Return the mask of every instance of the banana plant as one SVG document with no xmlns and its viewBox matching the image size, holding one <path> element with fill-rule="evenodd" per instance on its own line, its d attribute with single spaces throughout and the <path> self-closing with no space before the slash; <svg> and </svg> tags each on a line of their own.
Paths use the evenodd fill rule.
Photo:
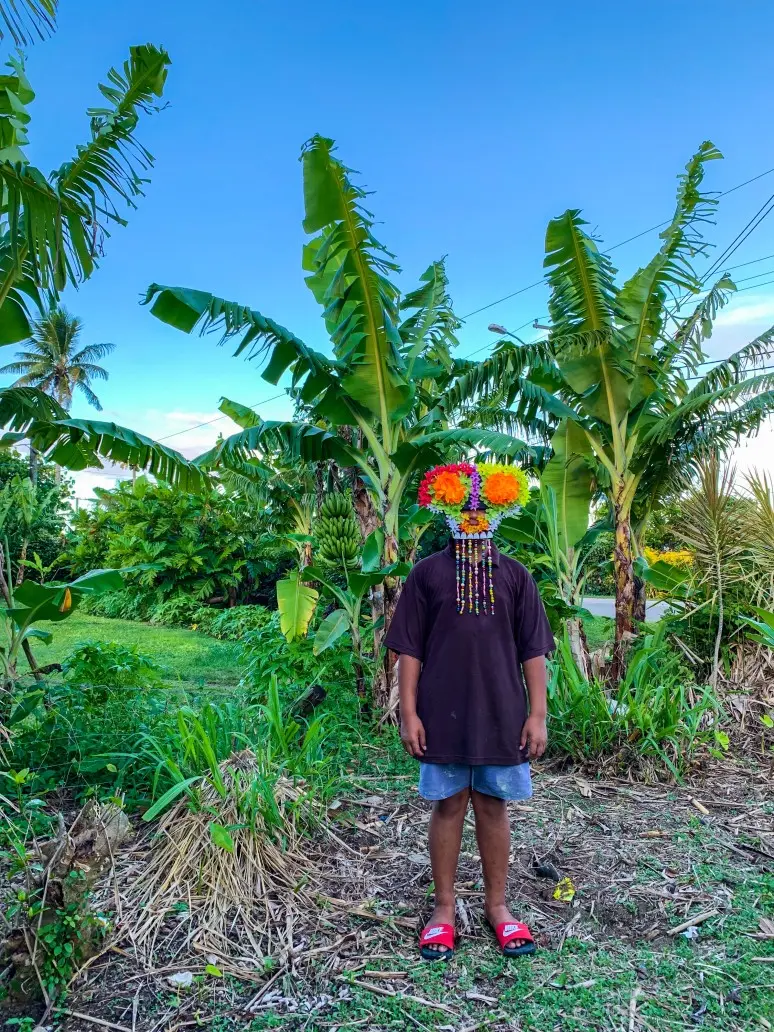
<svg viewBox="0 0 774 1032">
<path fill-rule="evenodd" d="M 447 390 L 468 364 L 455 362 L 451 353 L 457 321 L 450 306 L 444 262 L 434 262 L 423 275 L 418 289 L 402 297 L 392 278 L 399 270 L 392 254 L 374 237 L 372 215 L 362 206 L 367 193 L 351 179 L 351 171 L 336 157 L 332 140 L 316 135 L 303 147 L 302 158 L 306 233 L 311 237 L 302 251 L 306 282 L 321 307 L 332 354 L 315 351 L 284 326 L 251 307 L 193 289 L 152 284 L 145 297 L 155 317 L 185 332 L 220 330 L 223 340 L 236 340 L 235 355 L 264 362 L 263 378 L 274 385 L 289 371 L 292 395 L 308 418 L 294 421 L 264 421 L 252 414 L 251 424 L 196 460 L 201 468 L 240 468 L 247 460 L 265 454 L 280 455 L 285 462 L 330 461 L 356 471 L 371 507 L 367 519 L 382 531 L 381 568 L 389 571 L 398 558 L 400 513 L 406 490 L 421 466 L 438 461 L 449 453 L 478 448 L 501 457 L 530 454 L 525 442 L 507 432 L 452 425 L 455 413 L 448 403 Z M 390 572 L 373 598 L 377 639 L 388 625 L 399 593 L 399 580 Z M 386 701 L 391 662 L 387 656 L 378 693 L 381 704 Z M 233 411 L 236 403 L 223 400 L 222 411 Z"/>
<path fill-rule="evenodd" d="M 123 585 L 123 574 L 117 570 L 94 570 L 70 582 L 42 584 L 27 580 L 17 587 L 13 586 L 10 577 L 2 577 L 2 591 L 6 605 L 0 607 L 0 611 L 5 623 L 5 643 L 0 648 L 0 667 L 5 691 L 9 700 L 18 677 L 17 665 L 20 653 L 34 638 L 48 644 L 52 639 L 52 633 L 35 625 L 42 621 L 58 622 L 68 618 L 85 597 L 108 591 L 119 590 Z"/>
<path fill-rule="evenodd" d="M 700 372 L 706 357 L 702 346 L 712 332 L 714 319 L 736 288 L 728 275 L 721 275 L 702 298 L 702 280 L 692 262 L 708 253 L 701 227 L 712 219 L 717 201 L 701 189 L 706 163 L 722 157 L 713 144 L 704 142 L 679 178 L 675 214 L 661 234 L 662 245 L 651 261 L 618 287 L 612 262 L 587 232 L 579 210 L 569 210 L 549 223 L 546 235 L 546 258 L 551 328 L 547 339 L 527 346 L 502 343 L 492 356 L 455 385 L 458 392 L 504 392 L 504 401 L 524 417 L 530 406 L 539 405 L 555 427 L 552 439 L 555 455 L 584 485 L 591 473 L 598 489 L 609 501 L 615 528 L 616 634 L 614 677 L 622 675 L 625 637 L 634 631 L 635 589 L 634 560 L 640 548 L 636 536 L 654 505 L 695 471 L 702 456 L 714 449 L 728 449 L 746 433 L 754 432 L 774 409 L 774 377 L 766 374 L 748 375 L 774 344 L 774 326 L 709 371 Z M 559 505 L 575 506 L 574 499 L 559 491 Z"/>
<path fill-rule="evenodd" d="M 126 224 L 120 207 L 136 208 L 154 159 L 136 136 L 141 116 L 152 114 L 163 94 L 170 58 L 165 49 L 146 44 L 131 47 L 123 67 L 109 69 L 106 82 L 100 85 L 101 105 L 87 110 L 91 131 L 89 140 L 76 147 L 73 156 L 48 175 L 30 163 L 26 153 L 29 107 L 36 96 L 27 78 L 22 58 L 10 58 L 7 72 L 0 77 L 0 347 L 30 338 L 34 315 L 43 315 L 66 287 L 80 283 L 93 275 L 111 227 Z M 36 388 L 11 387 L 0 392 L 0 427 L 7 431 L 0 441 L 7 446 L 27 437 L 35 450 L 46 452 L 60 465 L 73 470 L 102 465 L 102 458 L 127 464 L 189 489 L 203 488 L 205 477 L 176 452 L 126 428 L 107 422 L 71 419 L 66 411 Z M 29 0 L 22 4 L 5 5 L 0 14 L 17 37 L 23 26 L 22 8 L 43 27 L 55 10 L 54 0 Z"/>
<path fill-rule="evenodd" d="M 367 705 L 366 663 L 361 629 L 363 605 L 371 590 L 381 584 L 389 577 L 405 577 L 411 568 L 405 563 L 397 562 L 388 567 L 377 569 L 348 570 L 346 566 L 342 567 L 345 582 L 344 586 L 339 585 L 327 570 L 312 566 L 304 569 L 304 578 L 318 582 L 338 601 L 340 607 L 329 614 L 321 621 L 314 638 L 313 652 L 318 655 L 330 647 L 344 635 L 349 633 L 351 640 L 357 692 L 362 704 Z M 364 549 L 366 553 L 366 566 L 368 551 Z M 371 551 L 376 552 L 372 544 Z"/>
</svg>

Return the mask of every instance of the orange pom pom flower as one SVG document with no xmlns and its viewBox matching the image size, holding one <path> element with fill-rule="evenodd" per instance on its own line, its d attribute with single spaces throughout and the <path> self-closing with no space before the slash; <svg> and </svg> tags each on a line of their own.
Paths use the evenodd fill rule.
<svg viewBox="0 0 774 1032">
<path fill-rule="evenodd" d="M 517 478 L 510 472 L 496 472 L 485 478 L 483 489 L 483 497 L 492 505 L 507 505 L 515 503 L 520 499 L 521 486 Z"/>
<path fill-rule="evenodd" d="M 463 502 L 467 492 L 466 487 L 457 473 L 443 471 L 436 476 L 432 484 L 432 490 L 435 500 L 443 504 L 456 506 Z"/>
</svg>

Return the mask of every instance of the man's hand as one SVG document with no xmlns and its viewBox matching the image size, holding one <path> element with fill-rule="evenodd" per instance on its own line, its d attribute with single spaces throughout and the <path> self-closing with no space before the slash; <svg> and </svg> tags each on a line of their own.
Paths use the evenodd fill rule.
<svg viewBox="0 0 774 1032">
<path fill-rule="evenodd" d="M 528 757 L 531 761 L 544 755 L 547 743 L 547 731 L 545 718 L 536 714 L 530 714 L 525 722 L 522 733 L 520 745 L 522 749 L 529 745 Z"/>
<path fill-rule="evenodd" d="M 410 755 L 420 760 L 426 749 L 425 729 L 420 719 L 416 714 L 406 716 L 402 717 L 401 722 L 401 729 L 400 736 L 405 749 Z"/>
</svg>

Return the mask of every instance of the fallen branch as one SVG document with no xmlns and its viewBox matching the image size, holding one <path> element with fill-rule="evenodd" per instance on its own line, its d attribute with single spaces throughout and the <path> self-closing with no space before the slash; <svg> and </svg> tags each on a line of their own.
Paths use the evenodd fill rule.
<svg viewBox="0 0 774 1032">
<path fill-rule="evenodd" d="M 666 931 L 666 935 L 673 936 L 689 928 L 697 925 L 713 917 L 718 915 L 719 911 L 714 909 L 697 915 Z"/>
<path fill-rule="evenodd" d="M 80 1012 L 63 1008 L 55 1007 L 54 1012 L 72 1017 L 90 1023 L 121 1032 L 133 1032 L 128 1026 L 118 1024 Z"/>
<path fill-rule="evenodd" d="M 339 976 L 338 980 L 348 984 L 352 984 L 377 994 L 409 1001 L 417 1003 L 423 1006 L 450 1014 L 455 1017 L 459 1017 L 458 1012 L 451 1008 L 443 1004 L 432 1001 L 410 994 L 373 985 L 356 978 L 351 979 L 344 976 Z"/>
</svg>

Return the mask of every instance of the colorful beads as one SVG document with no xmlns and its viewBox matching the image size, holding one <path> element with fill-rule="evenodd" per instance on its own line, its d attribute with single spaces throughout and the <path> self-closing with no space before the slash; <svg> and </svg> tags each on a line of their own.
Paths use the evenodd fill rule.
<svg viewBox="0 0 774 1032">
<path fill-rule="evenodd" d="M 479 592 L 478 579 L 480 556 L 479 547 L 477 541 L 473 546 L 474 566 L 473 564 L 474 599 L 474 607 L 476 615 L 479 615 Z"/>
<path fill-rule="evenodd" d="M 468 537 L 462 537 L 454 541 L 454 551 L 456 582 L 456 605 L 458 614 L 469 613 L 494 615 L 494 592 L 492 550 L 491 539 L 486 539 L 486 547 L 482 540 L 474 540 Z"/>
<path fill-rule="evenodd" d="M 491 540 L 487 540 L 487 564 L 488 568 L 489 590 L 490 615 L 494 615 L 494 595 L 493 570 L 491 544 Z"/>
</svg>

